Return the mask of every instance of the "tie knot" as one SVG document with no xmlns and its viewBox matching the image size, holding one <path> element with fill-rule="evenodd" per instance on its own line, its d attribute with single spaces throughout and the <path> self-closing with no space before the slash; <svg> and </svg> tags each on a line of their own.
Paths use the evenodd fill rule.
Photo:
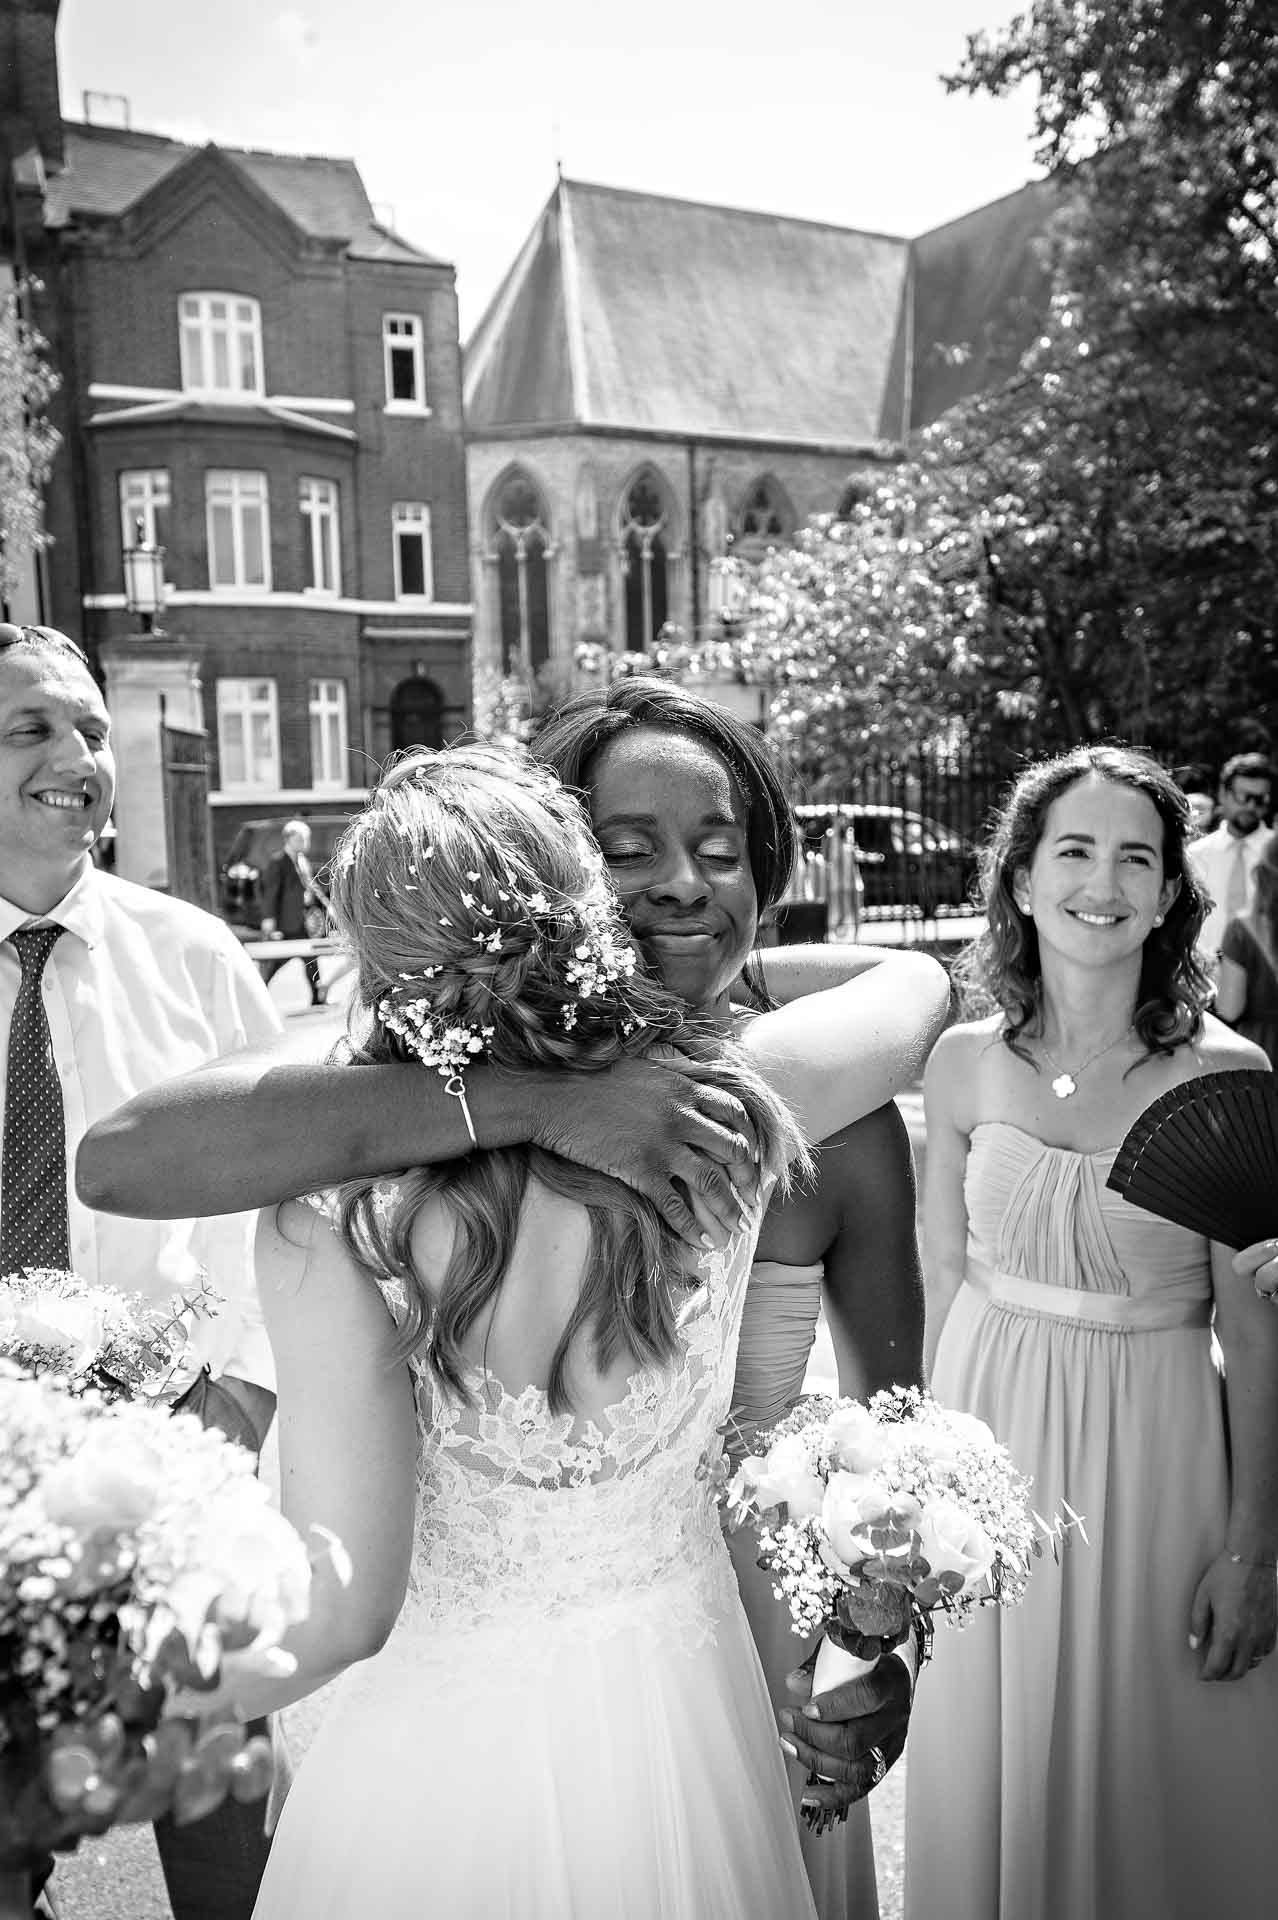
<svg viewBox="0 0 1278 1920">
<path fill-rule="evenodd" d="M 32 975 L 38 978 L 42 972 L 52 948 L 65 930 L 59 923 L 50 923 L 38 926 L 29 926 L 16 930 L 10 937 L 17 951 L 24 979 Z"/>
</svg>

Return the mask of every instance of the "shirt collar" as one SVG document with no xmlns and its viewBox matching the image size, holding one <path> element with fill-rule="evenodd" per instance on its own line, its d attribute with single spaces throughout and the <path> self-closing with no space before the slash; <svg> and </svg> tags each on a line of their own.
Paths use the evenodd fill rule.
<svg viewBox="0 0 1278 1920">
<path fill-rule="evenodd" d="M 86 860 L 84 869 L 64 898 L 45 913 L 35 915 L 0 895 L 0 940 L 5 940 L 29 921 L 56 921 L 91 948 L 101 940 L 103 931 L 103 877 L 90 860 Z"/>
</svg>

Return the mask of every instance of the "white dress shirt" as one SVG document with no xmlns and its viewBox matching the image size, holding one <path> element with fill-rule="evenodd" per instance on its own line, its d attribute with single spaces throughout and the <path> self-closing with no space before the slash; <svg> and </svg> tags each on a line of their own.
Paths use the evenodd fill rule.
<svg viewBox="0 0 1278 1920">
<path fill-rule="evenodd" d="M 197 1221 L 137 1220 L 90 1210 L 74 1194 L 74 1156 L 87 1129 L 137 1093 L 231 1051 L 266 1043 L 281 1031 L 281 1022 L 256 970 L 225 923 L 185 902 L 104 873 L 87 862 L 83 873 L 61 903 L 38 917 L 0 897 L 0 1103 L 3 1097 L 9 1030 L 22 971 L 9 936 L 30 919 L 58 921 L 65 929 L 44 966 L 43 997 L 64 1104 L 71 1265 L 82 1277 L 164 1305 L 206 1283 L 224 1298 L 213 1321 L 197 1328 L 196 1351 L 215 1377 L 225 1372 L 274 1390 L 274 1369 L 254 1287 L 252 1253 L 256 1213 L 238 1213 Z"/>
<path fill-rule="evenodd" d="M 1261 827 L 1240 839 L 1223 822 L 1211 832 L 1188 845 L 1186 858 L 1213 901 L 1199 936 L 1199 946 L 1212 955 L 1219 951 L 1227 920 L 1225 901 L 1231 869 L 1241 843 L 1243 867 L 1247 882 L 1247 898 L 1240 911 L 1249 912 L 1255 897 L 1255 871 L 1264 850 L 1273 836 L 1273 829 Z"/>
</svg>

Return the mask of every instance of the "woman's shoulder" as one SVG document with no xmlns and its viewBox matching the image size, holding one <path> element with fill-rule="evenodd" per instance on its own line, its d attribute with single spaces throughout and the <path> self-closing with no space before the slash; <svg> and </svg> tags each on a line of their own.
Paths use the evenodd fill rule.
<svg viewBox="0 0 1278 1920">
<path fill-rule="evenodd" d="M 1177 1083 L 1211 1072 L 1245 1069 L 1271 1070 L 1271 1064 L 1263 1049 L 1231 1028 L 1215 1016 L 1209 1013 L 1204 1015 L 1202 1031 L 1196 1040 L 1179 1049 L 1175 1057 L 1181 1069 L 1177 1076 Z"/>
<path fill-rule="evenodd" d="M 1005 1019 L 1000 1011 L 980 1019 L 955 1023 L 943 1032 L 934 1045 L 928 1064 L 928 1074 L 951 1075 L 969 1070 L 1001 1040 L 1005 1029 Z"/>
</svg>

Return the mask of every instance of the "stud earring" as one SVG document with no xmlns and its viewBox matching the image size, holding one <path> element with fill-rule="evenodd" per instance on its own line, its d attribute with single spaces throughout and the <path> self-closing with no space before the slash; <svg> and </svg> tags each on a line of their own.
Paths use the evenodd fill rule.
<svg viewBox="0 0 1278 1920">
<path fill-rule="evenodd" d="M 1160 913 L 1155 915 L 1152 923 L 1154 928 L 1158 928 L 1163 925 L 1165 916 Z"/>
</svg>

